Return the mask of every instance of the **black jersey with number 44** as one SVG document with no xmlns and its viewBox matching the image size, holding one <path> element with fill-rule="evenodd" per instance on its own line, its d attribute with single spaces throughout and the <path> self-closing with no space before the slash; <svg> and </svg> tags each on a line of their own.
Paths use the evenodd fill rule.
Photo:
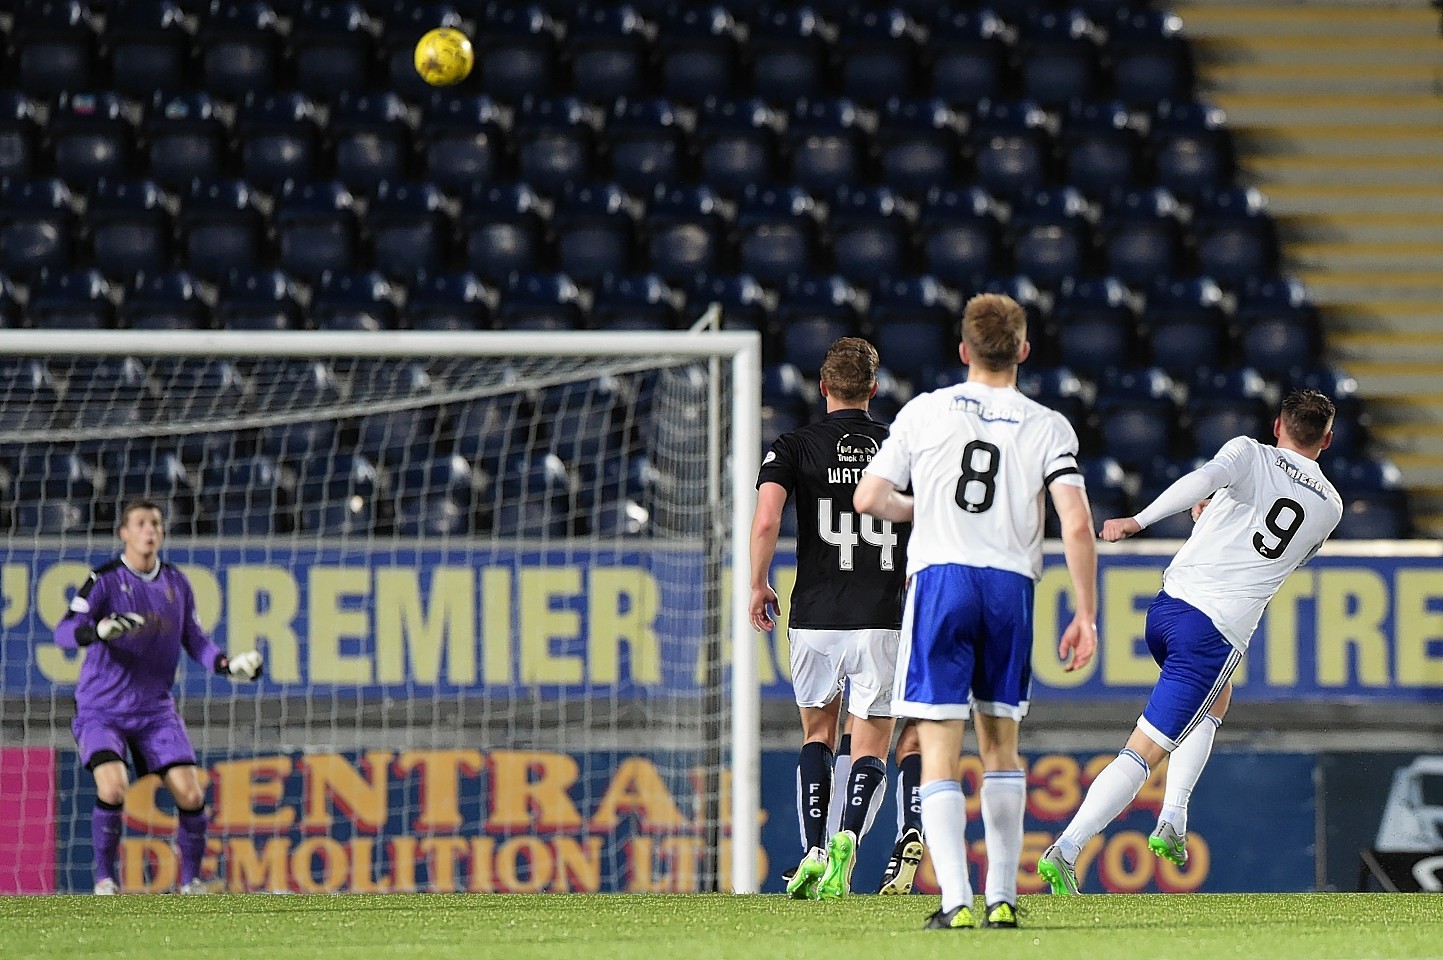
<svg viewBox="0 0 1443 960">
<path fill-rule="evenodd" d="M 887 435 L 889 428 L 860 410 L 847 409 L 830 412 L 824 419 L 779 437 L 765 456 L 758 477 L 758 487 L 769 482 L 782 486 L 793 500 L 797 517 L 797 575 L 789 606 L 789 626 L 801 629 L 896 629 L 900 627 L 905 570 L 905 551 L 910 524 L 895 524 L 855 513 L 852 504 L 854 490 L 863 472 Z"/>
</svg>

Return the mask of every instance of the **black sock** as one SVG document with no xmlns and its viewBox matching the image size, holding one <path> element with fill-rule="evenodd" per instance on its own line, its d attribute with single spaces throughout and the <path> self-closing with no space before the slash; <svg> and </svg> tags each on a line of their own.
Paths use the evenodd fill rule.
<svg viewBox="0 0 1443 960">
<path fill-rule="evenodd" d="M 900 780 L 898 801 L 901 805 L 902 823 L 903 830 L 914 829 L 921 833 L 922 827 L 920 790 L 921 784 L 921 754 L 913 754 L 899 761 Z"/>
<path fill-rule="evenodd" d="M 825 847 L 828 806 L 831 800 L 833 755 L 832 751 L 826 744 L 819 742 L 809 742 L 804 744 L 800 752 L 798 772 L 799 786 L 799 801 L 805 841 L 808 850 L 814 847 Z"/>
<path fill-rule="evenodd" d="M 846 796 L 846 805 L 843 810 L 841 829 L 850 831 L 860 838 L 867 820 L 875 792 L 886 781 L 886 767 L 880 759 L 868 756 L 854 759 Z"/>
</svg>

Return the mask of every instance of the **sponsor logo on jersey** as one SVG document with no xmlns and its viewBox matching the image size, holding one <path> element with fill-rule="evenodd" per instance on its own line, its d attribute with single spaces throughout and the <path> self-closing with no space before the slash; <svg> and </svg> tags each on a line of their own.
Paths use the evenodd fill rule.
<svg viewBox="0 0 1443 960">
<path fill-rule="evenodd" d="M 1022 418 L 1022 410 L 1012 406 L 988 404 L 976 399 L 964 396 L 955 396 L 952 400 L 950 410 L 970 414 L 986 422 L 1020 423 Z"/>
<path fill-rule="evenodd" d="M 862 434 L 844 434 L 838 441 L 836 450 L 838 462 L 850 464 L 868 464 L 876 454 L 879 448 L 878 442 L 872 437 Z"/>
<path fill-rule="evenodd" d="M 1304 472 L 1294 465 L 1284 457 L 1280 455 L 1275 459 L 1275 465 L 1282 469 L 1294 483 L 1298 484 L 1311 491 L 1322 499 L 1327 500 L 1327 493 L 1322 481 Z"/>
</svg>

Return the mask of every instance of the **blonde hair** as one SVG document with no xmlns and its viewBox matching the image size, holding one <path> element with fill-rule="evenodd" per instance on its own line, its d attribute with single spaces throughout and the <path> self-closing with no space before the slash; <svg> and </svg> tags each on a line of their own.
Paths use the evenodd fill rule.
<svg viewBox="0 0 1443 960">
<path fill-rule="evenodd" d="M 1002 372 L 1014 367 L 1018 361 L 1018 354 L 1026 337 L 1026 316 L 1022 307 L 1011 297 L 999 294 L 978 294 L 966 303 L 963 319 L 963 342 L 967 345 L 972 362 L 989 371 Z"/>
<path fill-rule="evenodd" d="M 843 337 L 835 341 L 827 350 L 821 366 L 820 377 L 830 395 L 841 402 L 849 404 L 861 404 L 869 399 L 876 381 L 879 357 L 875 348 L 864 339 L 853 337 Z"/>
</svg>

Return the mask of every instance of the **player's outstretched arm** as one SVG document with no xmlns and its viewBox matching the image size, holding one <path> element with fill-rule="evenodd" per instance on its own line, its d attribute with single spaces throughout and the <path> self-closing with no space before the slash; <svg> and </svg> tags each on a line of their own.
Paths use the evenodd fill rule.
<svg viewBox="0 0 1443 960">
<path fill-rule="evenodd" d="M 754 629 L 767 632 L 775 626 L 775 616 L 779 608 L 779 600 L 769 581 L 770 569 L 779 535 L 782 513 L 788 495 L 781 483 L 765 482 L 759 486 L 757 503 L 750 540 L 751 578 L 751 596 L 749 604 L 750 621 Z"/>
<path fill-rule="evenodd" d="M 228 676 L 234 680 L 256 681 L 262 676 L 264 668 L 262 655 L 257 651 L 252 650 L 239 654 L 232 658 L 222 653 L 217 654 L 214 664 L 214 669 L 217 674 Z"/>
<path fill-rule="evenodd" d="M 909 522 L 913 521 L 914 498 L 900 492 L 892 482 L 876 474 L 865 471 L 854 492 L 853 505 L 855 510 L 890 522 Z"/>
<path fill-rule="evenodd" d="M 1067 671 L 1074 671 L 1086 665 L 1095 654 L 1097 643 L 1097 563 L 1091 512 L 1084 487 L 1072 481 L 1074 476 L 1070 475 L 1052 483 L 1049 492 L 1059 517 L 1065 557 L 1075 596 L 1075 615 L 1061 636 L 1058 651 Z"/>
<path fill-rule="evenodd" d="M 1201 467 L 1181 477 L 1167 488 L 1151 503 L 1132 518 L 1107 521 L 1102 532 L 1103 539 L 1112 542 L 1125 538 L 1168 516 L 1187 510 L 1191 511 L 1195 521 L 1201 513 L 1200 502 L 1208 500 L 1218 489 L 1233 481 L 1227 463 L 1215 458 Z M 1112 528 L 1112 533 L 1120 535 L 1109 536 L 1109 525 L 1119 525 Z"/>
</svg>

